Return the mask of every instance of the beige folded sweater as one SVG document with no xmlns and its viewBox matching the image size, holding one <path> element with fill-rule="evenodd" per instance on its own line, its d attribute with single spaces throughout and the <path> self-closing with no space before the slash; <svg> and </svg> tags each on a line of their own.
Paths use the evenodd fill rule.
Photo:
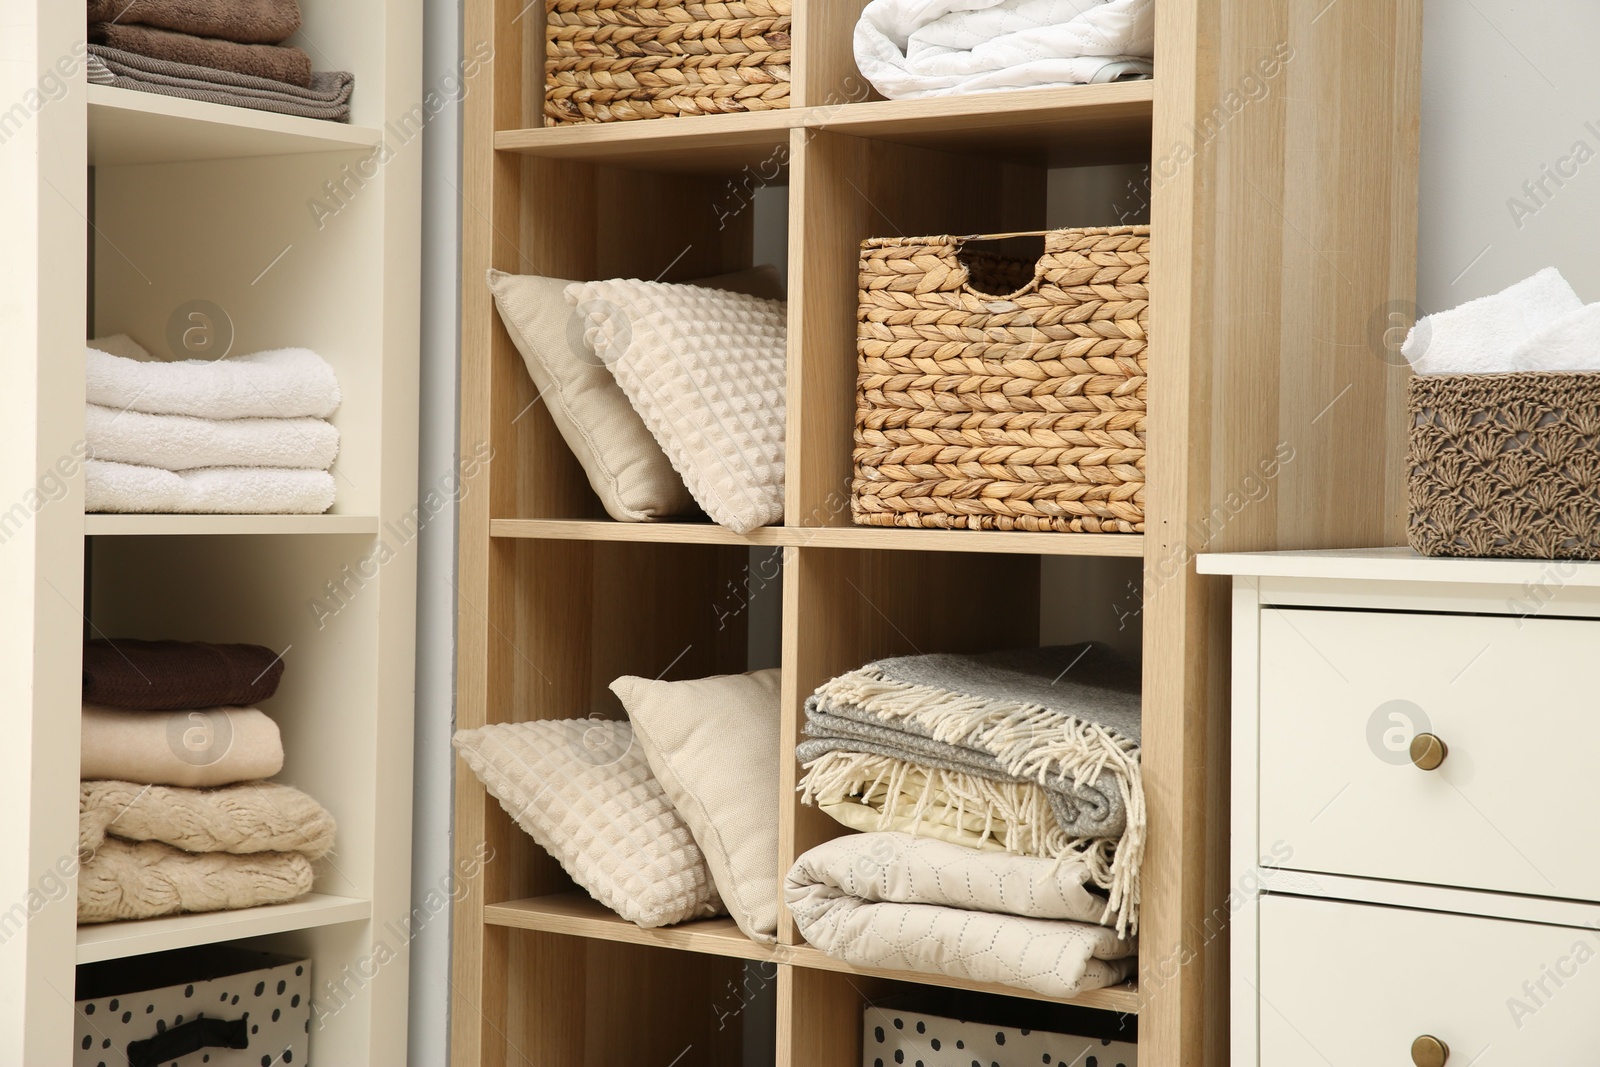
<svg viewBox="0 0 1600 1067">
<path fill-rule="evenodd" d="M 139 784 L 125 781 L 83 781 L 80 785 L 80 853 L 95 852 L 109 835 L 131 841 L 156 841 L 190 852 L 225 852 L 237 854 L 296 851 L 315 861 L 332 850 L 337 826 L 329 812 L 304 792 L 282 783 L 258 780 L 212 789 L 196 789 Z"/>
<path fill-rule="evenodd" d="M 141 784 L 205 787 L 271 778 L 283 768 L 283 749 L 276 722 L 254 708 L 217 708 L 204 711 L 147 712 L 118 710 L 85 703 L 82 712 L 80 777 L 84 779 L 110 779 Z"/>
<path fill-rule="evenodd" d="M 310 861 L 298 852 L 269 852 L 243 856 L 223 852 L 191 853 L 156 842 L 130 842 L 107 836 L 95 852 L 80 864 L 78 875 L 78 923 L 83 924 L 147 918 L 178 913 L 229 910 L 291 901 L 312 889 L 313 873 Z"/>
</svg>

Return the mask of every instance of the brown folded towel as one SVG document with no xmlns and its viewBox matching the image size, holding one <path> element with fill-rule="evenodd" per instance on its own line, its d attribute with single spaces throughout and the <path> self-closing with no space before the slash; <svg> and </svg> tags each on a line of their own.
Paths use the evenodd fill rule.
<svg viewBox="0 0 1600 1067">
<path fill-rule="evenodd" d="M 87 0 L 87 19 L 89 23 L 136 24 L 240 43 L 278 44 L 294 33 L 301 27 L 301 16 L 297 0 Z"/>
<path fill-rule="evenodd" d="M 311 63 L 305 52 L 289 46 L 258 44 L 242 44 L 215 38 L 195 36 L 141 25 L 125 25 L 118 23 L 94 23 L 89 26 L 89 42 L 155 58 L 223 70 L 287 83 L 305 88 L 311 85 Z"/>
<path fill-rule="evenodd" d="M 184 710 L 253 705 L 274 695 L 285 667 L 280 656 L 271 649 L 256 645 L 119 639 L 85 641 L 83 653 L 83 701 L 123 709 L 146 711 Z"/>
</svg>

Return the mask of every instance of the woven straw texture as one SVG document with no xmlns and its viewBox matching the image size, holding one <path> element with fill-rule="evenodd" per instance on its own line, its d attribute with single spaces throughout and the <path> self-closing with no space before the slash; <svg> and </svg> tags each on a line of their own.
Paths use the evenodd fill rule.
<svg viewBox="0 0 1600 1067">
<path fill-rule="evenodd" d="M 589 123 L 690 115 L 761 111 L 789 107 L 791 0 L 744 0 L 738 3 L 704 3 L 685 0 L 546 0 L 546 119 L 551 124 Z"/>
<path fill-rule="evenodd" d="M 1045 254 L 1035 263 L 962 250 L 975 237 L 879 238 L 864 243 L 860 262 L 859 363 L 851 514 L 862 525 L 1075 532 L 1143 532 L 1149 227 L 1062 229 L 1045 234 Z"/>
<path fill-rule="evenodd" d="M 1502 374 L 1413 377 L 1410 382 L 1409 542 L 1414 550 L 1428 556 L 1600 559 L 1600 373 L 1510 373 Z"/>
</svg>

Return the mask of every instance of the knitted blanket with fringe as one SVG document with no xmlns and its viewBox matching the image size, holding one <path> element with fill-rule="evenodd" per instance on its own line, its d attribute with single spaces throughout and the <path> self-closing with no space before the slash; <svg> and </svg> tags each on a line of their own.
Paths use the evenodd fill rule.
<svg viewBox="0 0 1600 1067">
<path fill-rule="evenodd" d="M 886 783 L 889 796 L 906 796 L 903 784 L 914 771 L 926 776 L 926 786 L 909 812 L 902 805 L 882 810 L 885 823 L 899 816 L 919 817 L 945 805 L 975 811 L 999 831 L 992 835 L 1010 851 L 1053 857 L 1080 857 L 1087 863 L 1093 883 L 1109 893 L 1105 922 L 1114 917 L 1119 932 L 1137 929 L 1138 880 L 1144 847 L 1145 815 L 1140 762 L 1139 669 L 1103 646 L 1082 644 L 973 655 L 934 654 L 881 659 L 827 682 L 806 702 L 806 734 L 796 753 L 807 772 L 799 785 L 805 802 L 829 803 L 862 795 Z"/>
</svg>

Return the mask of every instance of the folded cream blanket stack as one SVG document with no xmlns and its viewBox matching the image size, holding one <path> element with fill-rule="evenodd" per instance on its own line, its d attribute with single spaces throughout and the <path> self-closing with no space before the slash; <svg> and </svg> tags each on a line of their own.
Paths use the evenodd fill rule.
<svg viewBox="0 0 1600 1067">
<path fill-rule="evenodd" d="M 786 877 L 785 898 L 806 941 L 852 964 L 915 970 L 1025 987 L 1055 998 L 1119 982 L 1133 973 L 1145 828 L 1138 669 L 1102 646 L 1086 644 L 971 655 L 929 654 L 881 659 L 822 684 L 806 703 L 805 738 L 796 750 L 804 769 L 801 796 L 858 833 L 833 839 L 800 856 Z"/>
<path fill-rule="evenodd" d="M 335 485 L 330 469 L 339 451 L 339 431 L 327 420 L 341 403 L 337 377 L 324 359 L 307 349 L 283 349 L 212 361 L 159 361 L 125 335 L 93 341 L 87 349 L 86 470 L 86 512 L 319 514 L 334 503 Z"/>
<path fill-rule="evenodd" d="M 266 780 L 283 769 L 284 753 L 276 722 L 249 704 L 272 697 L 284 668 L 280 656 L 261 646 L 119 639 L 90 641 L 84 647 L 78 898 L 80 924 L 240 908 L 291 901 L 312 889 L 313 863 L 332 851 L 335 830 L 333 817 L 312 798 L 288 785 Z"/>
</svg>

